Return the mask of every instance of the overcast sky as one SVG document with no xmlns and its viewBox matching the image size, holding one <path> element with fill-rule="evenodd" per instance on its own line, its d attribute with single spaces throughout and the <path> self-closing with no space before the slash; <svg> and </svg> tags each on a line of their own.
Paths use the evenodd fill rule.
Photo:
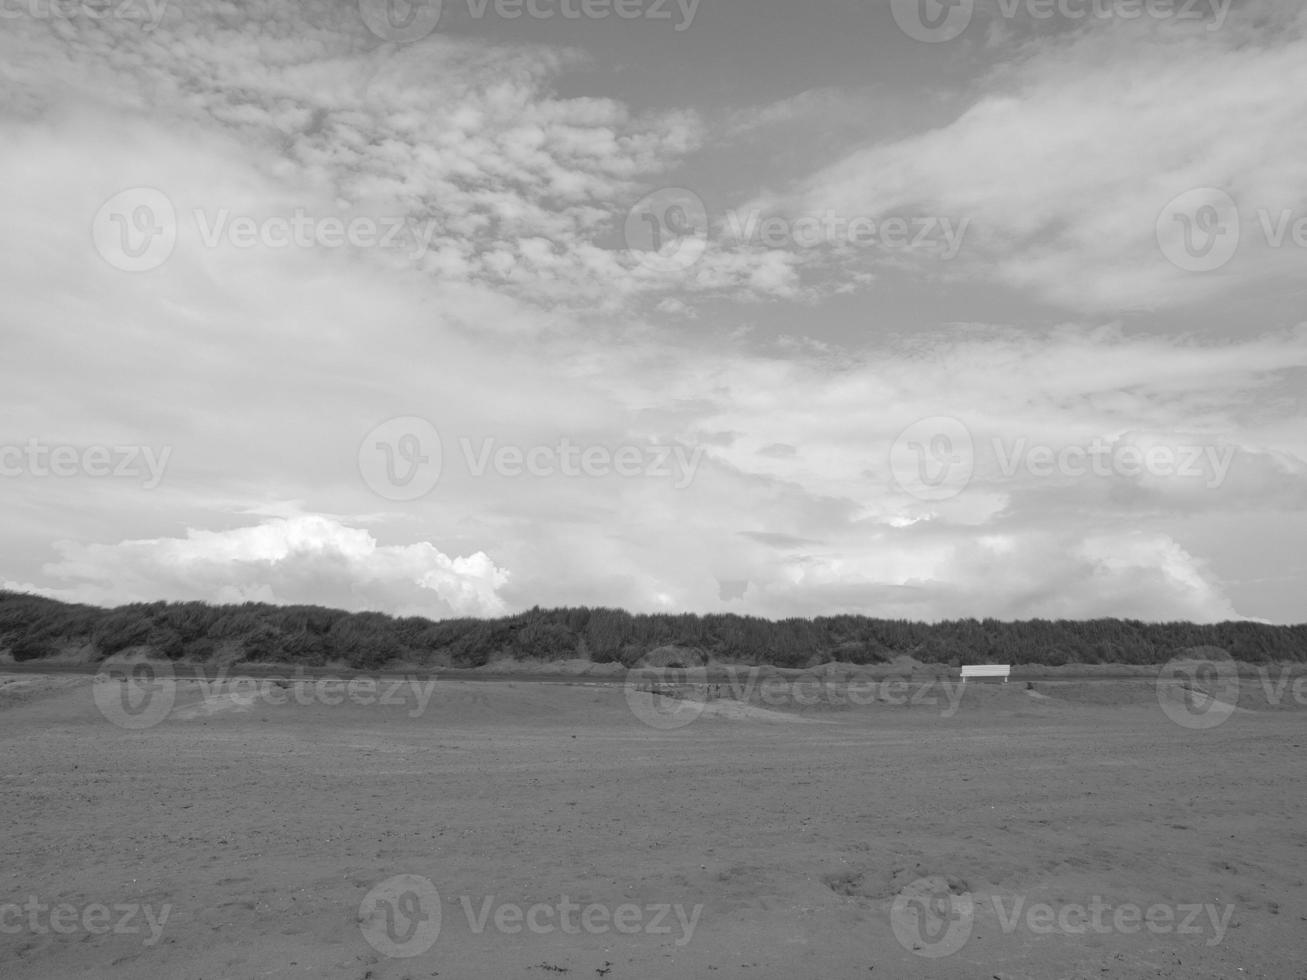
<svg viewBox="0 0 1307 980">
<path fill-rule="evenodd" d="M 1307 16 L 1299 0 L 954 0 L 531 0 L 445 0 L 443 7 L 350 1 L 5 0 L 0 16 L 0 253 L 3 386 L 0 390 L 0 584 L 98 604 L 157 599 L 300 602 L 446 618 L 565 604 L 788 617 L 851 612 L 898 618 L 1307 619 L 1304 369 L 1307 359 Z"/>
</svg>

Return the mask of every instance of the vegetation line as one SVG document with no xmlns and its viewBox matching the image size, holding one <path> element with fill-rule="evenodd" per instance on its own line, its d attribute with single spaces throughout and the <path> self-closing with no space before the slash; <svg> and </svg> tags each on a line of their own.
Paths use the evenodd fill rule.
<svg viewBox="0 0 1307 980">
<path fill-rule="evenodd" d="M 268 662 L 375 669 L 388 664 L 474 668 L 499 659 L 550 661 L 578 659 L 632 666 L 658 647 L 677 646 L 717 660 L 782 667 L 806 667 L 833 661 L 866 664 L 888 663 L 903 655 L 941 666 L 989 662 L 1038 665 L 1095 664 L 1154 665 L 1199 648 L 1216 648 L 1245 663 L 1307 662 L 1307 625 L 1276 626 L 1247 622 L 1213 624 L 1157 623 L 1113 619 L 1008 622 L 968 619 L 931 624 L 848 615 L 775 621 L 731 614 L 634 614 L 607 608 L 536 609 L 502 618 L 433 620 L 368 612 L 354 613 L 315 606 L 215 605 L 199 602 L 136 603 L 111 609 L 71 604 L 29 594 L 0 591 L 0 652 L 19 662 L 75 656 L 93 662 L 136 647 L 169 659 L 203 663 Z"/>
</svg>

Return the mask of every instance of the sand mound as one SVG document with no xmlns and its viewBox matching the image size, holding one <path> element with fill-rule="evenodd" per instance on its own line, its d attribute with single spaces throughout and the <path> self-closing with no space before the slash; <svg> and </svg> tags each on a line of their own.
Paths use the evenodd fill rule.
<svg viewBox="0 0 1307 980">
<path fill-rule="evenodd" d="M 851 898 L 863 898 L 875 901 L 891 899 L 910 886 L 933 891 L 938 894 L 948 893 L 962 895 L 970 890 L 966 880 L 918 862 L 911 864 L 897 864 L 883 868 L 841 872 L 823 877 L 823 881 L 834 893 Z"/>
<path fill-rule="evenodd" d="M 626 668 L 617 663 L 597 663 L 582 659 L 572 659 L 556 661 L 503 659 L 494 661 L 476 669 L 479 673 L 492 674 L 538 674 L 552 676 L 560 675 L 577 676 L 598 676 L 602 677 L 619 676 L 626 672 Z"/>
<path fill-rule="evenodd" d="M 83 683 L 85 678 L 74 676 L 29 675 L 0 675 L 0 709 L 30 702 L 62 693 Z"/>
<path fill-rule="evenodd" d="M 744 702 L 729 700 L 719 700 L 702 702 L 686 702 L 696 706 L 692 710 L 699 711 L 698 718 L 785 724 L 837 724 L 833 720 L 811 718 L 788 712 L 758 707 Z M 650 707 L 654 706 L 653 698 L 663 698 L 662 694 L 634 693 L 630 696 L 635 699 L 644 698 L 650 699 Z"/>
</svg>

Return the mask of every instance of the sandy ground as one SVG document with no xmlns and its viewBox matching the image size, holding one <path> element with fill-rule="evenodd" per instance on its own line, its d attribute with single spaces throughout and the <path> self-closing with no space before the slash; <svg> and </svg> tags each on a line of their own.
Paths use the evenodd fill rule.
<svg viewBox="0 0 1307 980">
<path fill-rule="evenodd" d="M 680 728 L 652 728 L 640 716 L 668 708 L 608 685 L 442 682 L 425 693 L 393 690 L 387 704 L 267 698 L 180 682 L 167 717 L 135 731 L 108 722 L 89 678 L 0 678 L 0 977 L 10 978 L 634 978 L 1000 978 L 1307 978 L 1306 712 L 1248 702 L 1208 731 L 1179 726 L 1160 708 L 1152 685 L 970 685 L 953 710 L 928 704 L 793 707 L 713 702 Z M 1129 909 L 1151 910 L 1145 927 Z"/>
</svg>

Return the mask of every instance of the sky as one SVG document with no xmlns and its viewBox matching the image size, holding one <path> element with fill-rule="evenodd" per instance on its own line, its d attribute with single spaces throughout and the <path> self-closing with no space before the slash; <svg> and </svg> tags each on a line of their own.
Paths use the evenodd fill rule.
<svg viewBox="0 0 1307 980">
<path fill-rule="evenodd" d="M 194 0 L 2 0 L 0 41 L 0 587 L 102 605 L 157 599 L 305 603 L 446 619 L 569 604 L 782 617 L 851 613 L 932 621 L 966 617 L 1302 622 L 1307 583 L 1307 383 L 1307 12 L 1298 0 L 425 0 Z"/>
</svg>

